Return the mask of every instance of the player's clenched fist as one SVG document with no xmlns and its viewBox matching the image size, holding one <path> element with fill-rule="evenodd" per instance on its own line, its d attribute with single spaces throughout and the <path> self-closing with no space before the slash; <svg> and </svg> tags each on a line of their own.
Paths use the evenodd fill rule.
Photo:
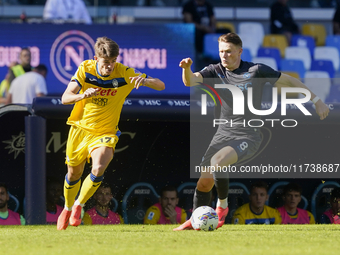
<svg viewBox="0 0 340 255">
<path fill-rule="evenodd" d="M 192 62 L 191 58 L 186 58 L 182 60 L 181 60 L 179 64 L 180 67 L 185 69 L 190 67 L 192 65 L 193 61 Z"/>
<path fill-rule="evenodd" d="M 88 88 L 83 94 L 83 98 L 88 98 L 94 96 L 96 96 L 98 91 L 97 87 L 96 89 L 92 88 Z"/>
</svg>

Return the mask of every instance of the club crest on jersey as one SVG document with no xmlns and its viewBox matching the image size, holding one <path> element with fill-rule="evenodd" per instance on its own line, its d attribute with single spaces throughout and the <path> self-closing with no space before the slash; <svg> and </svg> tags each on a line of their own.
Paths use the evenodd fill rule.
<svg viewBox="0 0 340 255">
<path fill-rule="evenodd" d="M 243 77 L 246 78 L 250 78 L 250 73 L 247 72 L 243 74 Z"/>
<path fill-rule="evenodd" d="M 113 87 L 116 88 L 118 87 L 118 81 L 115 79 L 113 79 L 112 82 Z"/>
</svg>

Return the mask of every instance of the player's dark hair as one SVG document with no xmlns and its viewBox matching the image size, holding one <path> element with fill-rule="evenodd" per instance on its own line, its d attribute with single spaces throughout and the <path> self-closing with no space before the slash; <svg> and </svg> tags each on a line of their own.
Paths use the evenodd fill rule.
<svg viewBox="0 0 340 255">
<path fill-rule="evenodd" d="M 235 33 L 227 33 L 222 35 L 218 38 L 218 42 L 228 42 L 234 44 L 236 46 L 238 46 L 242 48 L 242 41 L 240 37 Z"/>
<path fill-rule="evenodd" d="M 334 201 L 332 200 L 336 199 L 340 198 L 340 187 L 336 187 L 338 188 L 334 188 L 331 192 L 331 200 Z"/>
<path fill-rule="evenodd" d="M 251 184 L 250 191 L 251 192 L 252 192 L 254 188 L 264 188 L 268 194 L 268 184 L 266 182 L 262 181 L 258 181 L 256 182 Z"/>
<path fill-rule="evenodd" d="M 0 183 L 0 187 L 3 187 L 6 191 L 8 194 L 8 189 L 6 184 L 4 183 Z"/>
<path fill-rule="evenodd" d="M 173 186 L 166 186 L 162 188 L 161 193 L 161 197 L 163 197 L 164 193 L 164 192 L 169 191 L 175 191 L 176 193 L 176 197 L 178 197 L 178 193 L 177 189 Z"/>
<path fill-rule="evenodd" d="M 111 58 L 116 57 L 119 55 L 119 48 L 118 44 L 109 38 L 105 37 L 98 37 L 94 47 L 95 51 L 95 55 L 98 57 L 104 58 L 105 57 Z"/>
<path fill-rule="evenodd" d="M 47 73 L 48 69 L 47 69 L 46 65 L 42 64 L 37 65 L 39 66 L 34 67 L 34 70 L 41 71 L 43 71 Z"/>
<path fill-rule="evenodd" d="M 299 192 L 301 196 L 302 190 L 302 189 L 300 185 L 296 183 L 291 183 L 287 184 L 286 186 L 284 186 L 282 195 L 284 196 L 289 192 L 293 191 L 295 192 Z"/>
</svg>

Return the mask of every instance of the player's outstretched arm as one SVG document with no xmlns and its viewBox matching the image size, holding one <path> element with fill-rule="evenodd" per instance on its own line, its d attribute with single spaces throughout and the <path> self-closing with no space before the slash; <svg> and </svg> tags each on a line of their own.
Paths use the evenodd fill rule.
<svg viewBox="0 0 340 255">
<path fill-rule="evenodd" d="M 328 115 L 329 113 L 329 109 L 327 105 L 320 99 L 304 84 L 299 80 L 286 74 L 282 73 L 276 84 L 282 87 L 295 87 L 307 89 L 311 94 L 311 100 L 315 105 L 315 109 L 321 120 L 325 119 Z"/>
<path fill-rule="evenodd" d="M 202 75 L 198 72 L 193 73 L 191 69 L 191 66 L 193 62 L 191 59 L 192 58 L 185 58 L 180 61 L 179 65 L 182 69 L 182 78 L 184 85 L 189 87 L 192 86 L 198 85 L 203 83 L 203 79 Z"/>
<path fill-rule="evenodd" d="M 96 96 L 98 89 L 90 88 L 86 90 L 83 94 L 78 94 L 79 88 L 79 87 L 77 83 L 78 82 L 72 81 L 68 84 L 68 86 L 62 96 L 62 103 L 65 104 L 73 104 L 85 98 Z"/>
<path fill-rule="evenodd" d="M 165 85 L 164 82 L 159 79 L 155 78 L 149 76 L 148 78 L 144 78 L 140 76 L 136 76 L 132 77 L 129 77 L 131 83 L 134 83 L 134 88 L 139 89 L 139 87 L 144 86 L 160 91 L 165 89 Z"/>
</svg>

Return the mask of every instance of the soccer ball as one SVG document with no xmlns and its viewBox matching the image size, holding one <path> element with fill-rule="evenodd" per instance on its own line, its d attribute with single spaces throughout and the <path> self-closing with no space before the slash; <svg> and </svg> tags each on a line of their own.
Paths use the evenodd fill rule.
<svg viewBox="0 0 340 255">
<path fill-rule="evenodd" d="M 202 206 L 197 208 L 196 208 L 191 217 L 191 221 L 192 227 L 196 230 L 212 231 L 215 230 L 218 224 L 218 216 L 215 210 L 212 208 L 208 206 Z"/>
</svg>

